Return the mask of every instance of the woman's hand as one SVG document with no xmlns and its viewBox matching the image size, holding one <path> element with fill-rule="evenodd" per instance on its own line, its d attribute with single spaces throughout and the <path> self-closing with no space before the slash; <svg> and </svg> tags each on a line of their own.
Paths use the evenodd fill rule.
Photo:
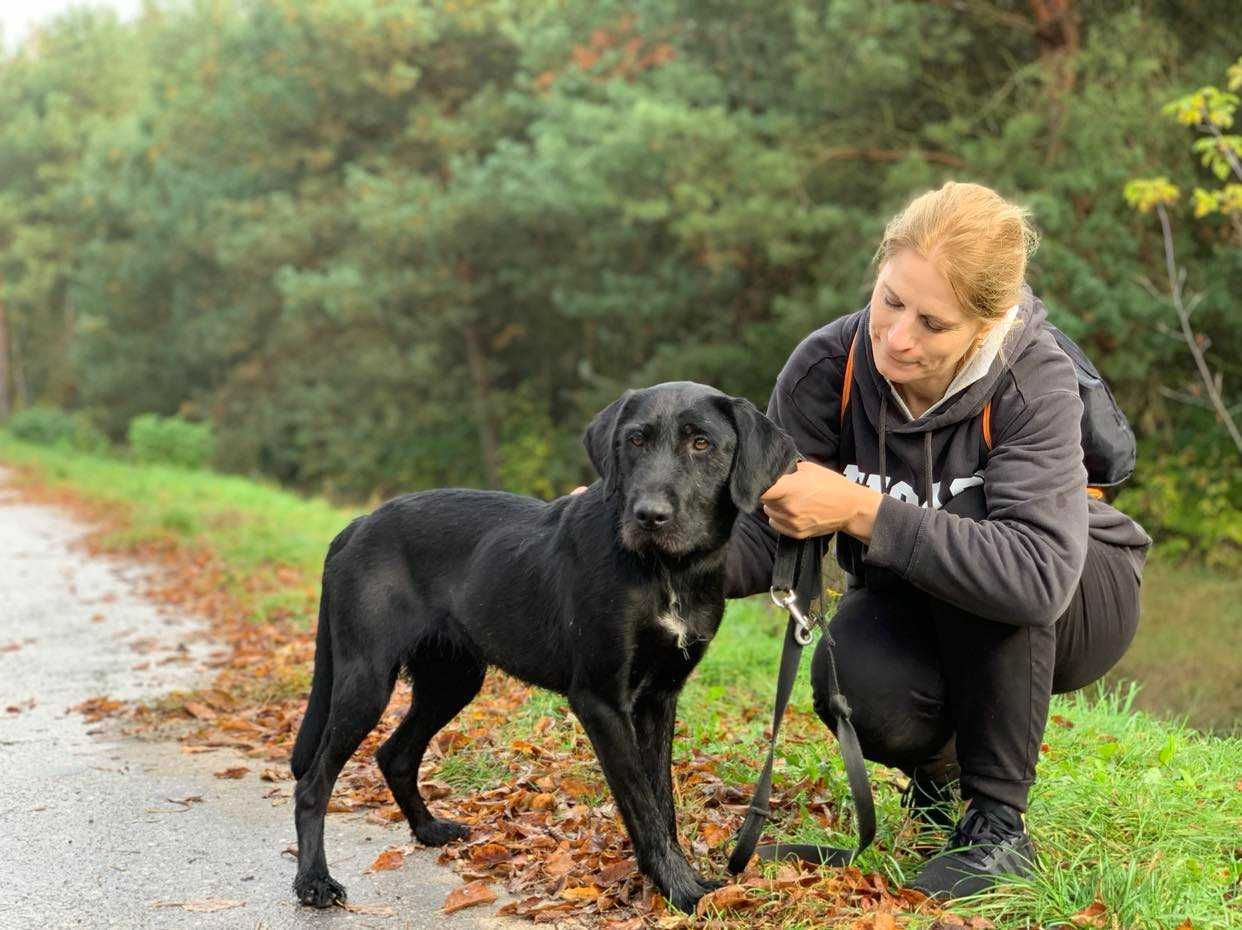
<svg viewBox="0 0 1242 930">
<path fill-rule="evenodd" d="M 882 496 L 879 492 L 853 482 L 834 471 L 808 461 L 800 461 L 795 473 L 784 475 L 761 496 L 764 511 L 773 529 L 785 536 L 800 539 L 843 531 L 865 543 L 869 542 L 874 521 Z"/>
</svg>

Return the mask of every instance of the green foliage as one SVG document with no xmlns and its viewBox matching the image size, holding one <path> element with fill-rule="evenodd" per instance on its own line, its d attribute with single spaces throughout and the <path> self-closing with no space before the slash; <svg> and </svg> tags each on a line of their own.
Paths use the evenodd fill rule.
<svg viewBox="0 0 1242 930">
<path fill-rule="evenodd" d="M 1143 213 L 1148 213 L 1158 205 L 1162 204 L 1169 205 L 1176 203 L 1180 193 L 1177 187 L 1169 182 L 1167 178 L 1162 176 L 1148 179 L 1136 179 L 1126 183 L 1123 195 L 1129 205 Z"/>
<path fill-rule="evenodd" d="M 1218 182 L 1224 182 L 1232 176 L 1242 182 L 1242 136 L 1223 132 L 1232 127 L 1240 98 L 1232 92 L 1242 86 L 1242 57 L 1227 69 L 1228 91 L 1209 85 L 1170 102 L 1161 111 L 1181 125 L 1193 127 L 1207 134 L 1196 140 L 1190 148 L 1200 157 L 1201 164 L 1213 174 Z M 1232 217 L 1242 217 L 1242 185 L 1234 181 L 1214 190 L 1196 187 L 1192 196 L 1193 212 L 1197 219 L 1216 213 Z M 1146 213 L 1158 202 L 1169 204 L 1177 202 L 1178 192 L 1172 185 L 1160 185 L 1164 178 L 1149 182 L 1136 180 L 1132 198 L 1131 185 L 1127 185 L 1125 197 L 1130 204 Z"/>
<path fill-rule="evenodd" d="M 25 441 L 43 445 L 56 445 L 84 452 L 99 453 L 106 452 L 110 447 L 108 439 L 82 415 L 70 413 L 57 408 L 40 406 L 24 409 L 12 415 L 5 425 L 14 436 Z"/>
<path fill-rule="evenodd" d="M 213 457 L 215 441 L 210 424 L 190 422 L 179 417 L 161 417 L 155 414 L 143 414 L 131 421 L 127 434 L 127 440 L 135 460 L 145 464 L 167 464 L 190 469 L 205 468 Z"/>
<path fill-rule="evenodd" d="M 1220 164 L 1186 159 L 1184 129 L 1152 116 L 1178 96 L 1187 112 L 1225 114 L 1236 86 L 1211 96 L 1196 90 L 1239 70 L 1235 41 L 1166 5 L 1077 4 L 1071 34 L 1038 26 L 1026 8 L 1000 13 L 917 2 L 615 0 L 265 3 L 166 4 L 128 24 L 97 10 L 66 13 L 0 62 L 0 305 L 8 315 L 10 369 L 0 367 L 18 407 L 44 403 L 82 411 L 115 439 L 139 413 L 182 414 L 214 425 L 219 466 L 354 500 L 436 485 L 496 486 L 549 497 L 591 477 L 578 437 L 592 415 L 624 389 L 676 378 L 705 381 L 763 404 L 788 353 L 808 332 L 865 301 L 873 251 L 886 219 L 914 194 L 952 178 L 983 181 L 1031 207 L 1044 239 L 1028 276 L 1054 316 L 1098 363 L 1152 448 L 1163 449 L 1172 415 L 1162 397 L 1196 377 L 1184 351 L 1161 331 L 1168 309 L 1143 286 L 1160 239 L 1121 196 L 1127 179 L 1163 172 L 1171 188 L 1202 191 Z M 1242 330 L 1231 323 L 1242 264 L 1217 216 L 1176 232 L 1178 254 L 1192 270 L 1196 324 L 1219 358 L 1242 358 Z M 1242 192 L 1226 187 L 1194 195 L 1202 213 L 1232 211 Z M 1199 8 L 1203 21 L 1228 20 L 1231 6 L 1212 0 Z M 1200 158 L 1224 158 L 1220 144 L 1201 147 Z"/>
<path fill-rule="evenodd" d="M 1118 496 L 1117 505 L 1140 522 L 1159 540 L 1166 556 L 1173 557 L 1193 556 L 1217 567 L 1235 570 L 1242 569 L 1242 510 L 1236 504 L 1242 497 L 1242 471 L 1237 466 L 1236 456 L 1229 450 L 1201 443 L 1186 445 L 1175 451 L 1144 450 L 1141 480 Z"/>
</svg>

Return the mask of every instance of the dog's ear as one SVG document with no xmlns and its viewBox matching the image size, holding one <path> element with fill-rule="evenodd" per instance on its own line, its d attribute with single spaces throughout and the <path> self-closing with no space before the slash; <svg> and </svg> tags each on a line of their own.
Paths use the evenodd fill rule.
<svg viewBox="0 0 1242 930">
<path fill-rule="evenodd" d="M 622 396 L 598 413 L 588 425 L 583 436 L 583 443 L 594 468 L 605 482 L 604 491 L 606 497 L 615 493 L 620 484 L 619 449 L 620 438 L 617 434 L 617 427 L 623 421 L 626 409 L 635 392 L 628 389 Z"/>
<path fill-rule="evenodd" d="M 731 498 L 740 512 L 751 512 L 757 508 L 760 496 L 782 476 L 795 468 L 798 454 L 793 440 L 749 401 L 743 398 L 732 398 L 730 407 L 737 437 L 737 442 L 729 485 Z"/>
</svg>

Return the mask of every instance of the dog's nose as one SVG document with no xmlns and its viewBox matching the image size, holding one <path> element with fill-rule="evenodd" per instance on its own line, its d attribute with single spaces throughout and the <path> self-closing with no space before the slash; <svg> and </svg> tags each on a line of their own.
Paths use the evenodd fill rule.
<svg viewBox="0 0 1242 930">
<path fill-rule="evenodd" d="M 660 528 L 671 520 L 673 513 L 671 504 L 650 500 L 640 502 L 635 507 L 635 517 L 645 529 L 651 530 Z"/>
</svg>

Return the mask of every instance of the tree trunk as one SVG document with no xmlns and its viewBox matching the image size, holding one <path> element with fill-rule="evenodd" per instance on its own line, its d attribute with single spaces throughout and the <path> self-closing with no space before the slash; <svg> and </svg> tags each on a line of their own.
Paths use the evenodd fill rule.
<svg viewBox="0 0 1242 930">
<path fill-rule="evenodd" d="M 473 402 L 485 476 L 488 486 L 492 488 L 500 488 L 497 431 L 491 415 L 490 393 L 486 369 L 486 356 L 482 349 L 479 333 L 474 322 L 465 326 L 464 335 L 467 359 L 473 390 Z"/>
<path fill-rule="evenodd" d="M 1047 75 L 1051 101 L 1051 125 L 1050 140 L 1045 159 L 1046 163 L 1052 163 L 1060 153 L 1069 106 L 1069 99 L 1073 93 L 1076 81 L 1076 59 L 1080 44 L 1079 18 L 1073 0 L 1029 0 L 1035 20 L 1035 34 L 1039 45 L 1041 62 Z"/>
</svg>

